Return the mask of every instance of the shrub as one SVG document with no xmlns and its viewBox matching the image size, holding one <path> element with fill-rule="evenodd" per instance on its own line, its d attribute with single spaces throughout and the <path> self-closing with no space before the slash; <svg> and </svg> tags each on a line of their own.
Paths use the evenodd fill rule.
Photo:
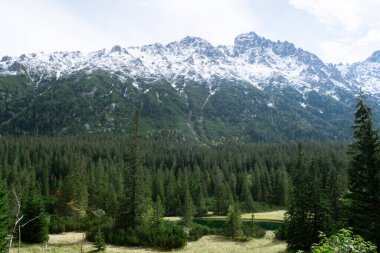
<svg viewBox="0 0 380 253">
<path fill-rule="evenodd" d="M 111 244 L 125 246 L 141 246 L 154 247 L 164 249 L 170 249 L 181 248 L 185 246 L 187 241 L 187 236 L 183 228 L 174 224 L 163 222 L 153 227 L 143 227 L 137 230 L 127 229 L 116 229 L 112 226 L 102 226 L 102 232 L 105 236 L 105 241 Z M 94 241 L 95 235 L 98 229 L 92 228 L 86 234 L 86 238 L 90 241 Z"/>
<path fill-rule="evenodd" d="M 257 225 L 253 225 L 249 223 L 243 223 L 242 230 L 243 228 L 243 233 L 244 235 L 249 237 L 260 238 L 264 237 L 266 233 L 265 229 L 264 229 Z"/>
<path fill-rule="evenodd" d="M 341 252 L 364 253 L 377 253 L 376 246 L 370 242 L 364 241 L 364 239 L 357 235 L 353 235 L 352 231 L 347 229 L 341 229 L 338 233 L 330 237 L 326 237 L 322 232 L 320 236 L 321 240 L 320 243 L 312 247 L 312 253 L 337 253 Z"/>
<path fill-rule="evenodd" d="M 193 223 L 190 228 L 190 230 L 188 236 L 188 240 L 191 241 L 195 241 L 206 235 L 212 234 L 216 234 L 216 231 L 205 226 L 199 224 Z"/>
<path fill-rule="evenodd" d="M 338 233 L 330 237 L 328 237 L 324 234 L 322 232 L 320 236 L 321 240 L 317 245 L 312 246 L 311 251 L 313 253 L 339 253 L 343 252 L 358 253 L 377 253 L 376 246 L 370 242 L 364 241 L 364 239 L 357 235 L 353 235 L 352 231 L 348 229 L 341 229 Z M 304 251 L 299 251 L 296 253 L 301 253 Z"/>
<path fill-rule="evenodd" d="M 275 234 L 275 238 L 278 240 L 286 240 L 286 230 L 284 226 L 286 225 L 282 224 L 278 230 L 276 230 Z"/>
</svg>

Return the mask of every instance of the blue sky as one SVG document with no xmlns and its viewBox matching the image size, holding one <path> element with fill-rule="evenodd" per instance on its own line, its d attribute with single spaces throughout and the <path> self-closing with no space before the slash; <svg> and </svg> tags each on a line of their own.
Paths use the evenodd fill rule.
<svg viewBox="0 0 380 253">
<path fill-rule="evenodd" d="M 71 50 L 92 51 L 104 48 L 109 48 L 117 44 L 125 47 L 142 45 L 155 42 L 166 43 L 181 39 L 187 35 L 200 36 L 215 45 L 222 44 L 232 45 L 235 37 L 242 33 L 253 31 L 272 40 L 286 40 L 317 55 L 327 62 L 353 62 L 363 60 L 380 48 L 380 20 L 378 13 L 380 9 L 380 0 L 0 0 L 0 23 L 1 27 L 0 56 L 43 51 L 47 52 Z"/>
</svg>

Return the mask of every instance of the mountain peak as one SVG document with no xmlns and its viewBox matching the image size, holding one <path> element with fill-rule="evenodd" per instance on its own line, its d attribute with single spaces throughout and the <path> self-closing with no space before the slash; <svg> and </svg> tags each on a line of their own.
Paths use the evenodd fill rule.
<svg viewBox="0 0 380 253">
<path fill-rule="evenodd" d="M 271 42 L 271 41 L 265 38 L 258 35 L 257 33 L 253 32 L 248 32 L 250 33 L 245 33 L 240 35 L 235 38 L 235 46 L 241 46 L 243 45 L 247 47 L 267 46 L 272 43 Z"/>
<path fill-rule="evenodd" d="M 120 45 L 116 45 L 112 47 L 111 52 L 112 53 L 116 52 L 121 53 L 127 53 L 126 49 L 122 48 Z"/>
<path fill-rule="evenodd" d="M 182 45 L 194 47 L 195 46 L 212 46 L 208 41 L 202 38 L 194 36 L 188 36 L 184 38 L 179 42 Z"/>
<path fill-rule="evenodd" d="M 370 57 L 365 60 L 368 62 L 373 62 L 380 63 L 380 51 L 375 51 Z"/>
</svg>

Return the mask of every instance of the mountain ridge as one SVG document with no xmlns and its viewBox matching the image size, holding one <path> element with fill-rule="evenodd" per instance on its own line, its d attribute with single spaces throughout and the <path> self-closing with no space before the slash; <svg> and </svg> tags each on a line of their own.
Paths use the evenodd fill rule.
<svg viewBox="0 0 380 253">
<path fill-rule="evenodd" d="M 380 65 L 377 61 L 380 55 L 376 52 L 365 61 L 348 65 L 329 64 L 325 63 L 315 55 L 295 46 L 287 41 L 272 41 L 251 32 L 237 36 L 233 45 L 227 46 L 223 45 L 215 46 L 202 38 L 189 36 L 177 41 L 163 45 L 158 43 L 137 47 L 123 47 L 116 45 L 109 50 L 104 49 L 86 54 L 76 51 L 71 52 L 35 53 L 13 57 L 3 56 L 0 62 L 0 96 L 8 99 L 15 108 L 8 110 L 6 101 L 0 109 L 0 122 L 3 133 L 14 132 L 12 128 L 16 127 L 20 133 L 29 133 L 38 127 L 40 120 L 35 112 L 28 117 L 33 123 L 26 128 L 15 123 L 30 109 L 15 102 L 21 95 L 15 95 L 7 83 L 21 77 L 18 84 L 31 92 L 34 101 L 49 100 L 44 94 L 55 96 L 52 91 L 63 89 L 80 91 L 76 103 L 85 103 L 79 97 L 93 96 L 86 102 L 90 108 L 95 103 L 108 103 L 102 110 L 112 109 L 109 113 L 115 122 L 120 118 L 113 114 L 120 109 L 125 113 L 132 109 L 150 108 L 146 122 L 147 128 L 156 131 L 162 128 L 179 129 L 198 139 L 242 138 L 256 140 L 251 136 L 270 134 L 278 135 L 280 139 L 294 130 L 281 128 L 285 115 L 291 118 L 290 111 L 295 114 L 295 118 L 302 126 L 300 136 L 293 133 L 284 139 L 309 138 L 313 131 L 322 132 L 317 139 L 343 139 L 348 137 L 350 117 L 355 103 L 355 97 L 361 88 L 367 93 L 369 102 L 375 112 L 380 110 L 380 87 L 376 85 L 380 77 Z M 123 130 L 121 119 L 118 126 L 105 127 L 102 120 L 109 121 L 98 104 L 98 110 L 86 112 L 95 115 L 91 122 L 101 126 L 97 131 Z M 153 112 L 157 110 L 163 110 L 165 115 L 173 114 L 175 123 L 169 125 L 155 122 Z M 89 122 L 81 122 L 85 126 L 83 131 L 89 131 Z M 211 133 L 211 128 L 219 128 L 220 134 Z M 255 117 L 260 118 L 263 122 L 253 124 Z M 229 113 L 223 106 L 231 107 L 233 112 Z M 269 130 L 257 129 L 265 126 L 269 124 Z M 84 120 L 85 116 L 78 114 L 80 121 Z M 342 131 L 342 120 L 347 124 Z M 70 114 L 64 117 L 75 119 Z M 99 97 L 95 97 L 99 92 L 103 94 Z M 70 129 L 69 124 L 62 129 Z M 316 130 L 316 126 L 326 128 Z M 105 119 L 98 118 L 101 113 Z M 290 112 L 284 112 L 288 106 Z M 58 132 L 52 129 L 52 133 Z"/>
</svg>

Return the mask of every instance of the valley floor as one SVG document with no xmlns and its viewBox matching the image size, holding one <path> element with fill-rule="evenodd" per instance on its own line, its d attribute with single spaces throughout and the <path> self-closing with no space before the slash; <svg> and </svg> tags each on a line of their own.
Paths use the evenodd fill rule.
<svg viewBox="0 0 380 253">
<path fill-rule="evenodd" d="M 240 242 L 229 241 L 220 236 L 206 236 L 195 242 L 189 242 L 185 248 L 175 251 L 176 252 L 185 253 L 189 252 L 210 253 L 231 253 L 236 252 L 243 253 L 247 252 L 254 253 L 281 253 L 286 251 L 286 242 L 275 240 L 273 231 L 267 231 L 266 236 L 261 239 L 252 239 L 251 241 L 242 243 Z M 82 244 L 83 247 L 83 252 L 95 252 L 93 246 L 88 242 L 83 240 L 83 233 L 64 233 L 57 235 L 49 235 L 48 252 L 60 253 L 79 252 Z M 124 247 L 108 246 L 106 252 L 119 253 L 137 253 L 160 252 L 160 251 L 153 249 L 130 247 Z M 19 252 L 26 253 L 38 253 L 45 252 L 45 245 L 24 245 Z M 10 252 L 17 253 L 17 248 L 15 248 Z"/>
</svg>

